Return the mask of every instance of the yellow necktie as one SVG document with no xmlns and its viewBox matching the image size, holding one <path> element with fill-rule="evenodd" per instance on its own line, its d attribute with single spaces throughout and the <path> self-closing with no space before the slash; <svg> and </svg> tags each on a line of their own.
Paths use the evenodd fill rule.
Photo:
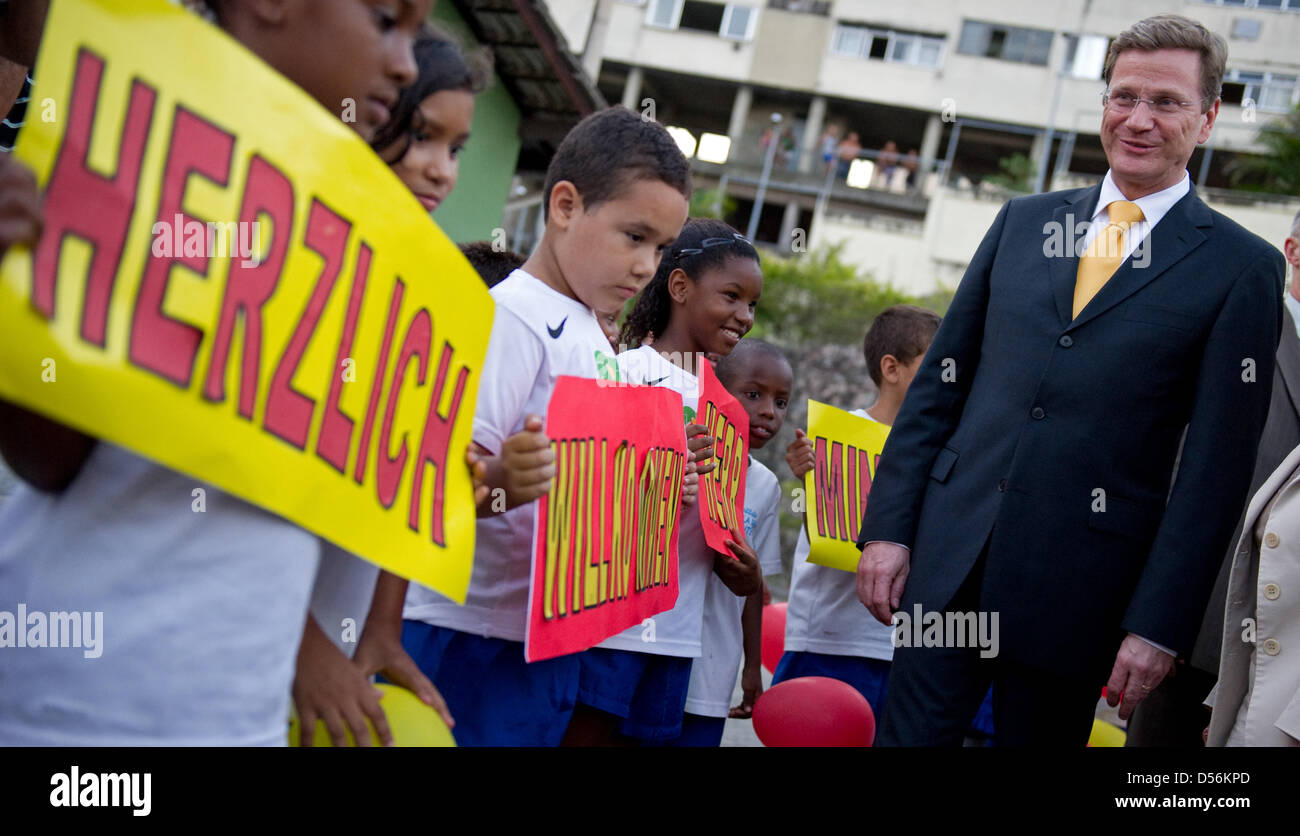
<svg viewBox="0 0 1300 836">
<path fill-rule="evenodd" d="M 1079 260 L 1073 302 L 1073 315 L 1076 319 L 1080 312 L 1104 285 L 1119 267 L 1124 259 L 1126 233 L 1132 224 L 1145 219 L 1141 208 L 1129 201 L 1119 200 L 1108 204 L 1109 219 L 1107 225 L 1099 232 Z"/>
</svg>

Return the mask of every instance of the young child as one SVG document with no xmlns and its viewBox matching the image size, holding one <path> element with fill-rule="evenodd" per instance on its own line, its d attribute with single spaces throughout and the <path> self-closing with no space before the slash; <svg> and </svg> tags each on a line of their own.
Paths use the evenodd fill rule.
<svg viewBox="0 0 1300 836">
<path fill-rule="evenodd" d="M 527 262 L 491 291 L 497 306 L 474 423 L 474 439 L 486 459 L 489 484 L 505 489 L 506 513 L 480 519 L 472 578 L 464 606 L 413 583 L 405 598 L 403 644 L 442 692 L 456 721 L 455 736 L 460 745 L 557 745 L 567 728 L 578 687 L 578 654 L 527 664 L 523 656 L 534 522 L 531 501 L 546 492 L 554 475 L 553 456 L 541 424 L 558 375 L 594 378 L 617 367 L 594 310 L 617 310 L 653 278 L 662 252 L 674 241 L 686 218 L 691 179 L 686 161 L 665 128 L 625 108 L 615 107 L 593 114 L 573 128 L 558 149 L 546 174 L 543 239 Z M 502 465 L 522 467 L 519 478 L 503 479 Z"/>
<path fill-rule="evenodd" d="M 692 659 L 700 656 L 705 597 L 711 572 L 717 571 L 735 595 L 746 596 L 761 586 L 757 556 L 737 531 L 728 546 L 734 554 L 718 556 L 706 546 L 698 514 L 693 506 L 681 515 L 678 542 L 678 598 L 674 608 L 608 639 L 581 655 L 581 674 L 573 722 L 565 739 L 566 745 L 606 745 L 680 737 Z M 694 423 L 700 391 L 695 371 L 707 352 L 719 356 L 729 355 L 750 327 L 763 283 L 758 256 L 751 244 L 723 221 L 693 218 L 685 226 L 629 315 L 622 334 L 625 344 L 639 344 L 651 331 L 656 335 L 653 347 L 643 345 L 619 355 L 619 370 L 629 383 L 667 386 L 682 394 L 688 435 L 704 429 Z"/>
<path fill-rule="evenodd" d="M 477 241 L 460 245 L 461 252 L 484 281 L 489 289 L 494 287 L 525 263 L 526 257 L 512 250 L 497 250 L 490 241 Z"/>
<path fill-rule="evenodd" d="M 375 706 L 367 677 L 380 672 L 385 681 L 401 685 L 440 712 L 449 727 L 455 724 L 439 693 L 401 646 L 400 604 L 383 607 L 385 594 L 400 602 L 405 593 L 406 581 L 322 539 L 319 571 L 312 591 L 311 616 L 299 654 L 293 694 L 301 723 L 300 745 L 310 745 L 317 717 L 323 719 L 336 745 L 346 745 L 345 724 L 355 740 L 368 741 L 362 716 L 383 716 L 382 706 Z M 466 55 L 451 36 L 428 25 L 412 47 L 418 71 L 414 83 L 404 88 L 392 107 L 390 120 L 378 129 L 370 144 L 427 211 L 431 211 L 456 188 L 460 152 L 469 140 L 476 96 L 488 85 L 490 62 L 483 51 Z M 384 618 L 369 618 L 380 577 L 384 588 L 379 592 Z M 382 743 L 390 739 L 382 721 L 375 723 Z M 347 619 L 353 626 L 348 642 L 341 627 Z"/>
<path fill-rule="evenodd" d="M 751 706 L 761 692 L 760 654 L 756 647 L 761 637 L 762 587 L 741 600 L 717 576 L 709 579 L 704 604 L 701 656 L 692 663 L 681 736 L 667 743 L 672 746 L 719 747 L 744 649 L 745 670 L 742 679 L 746 703 Z M 782 428 L 793 384 L 791 365 L 778 348 L 761 339 L 745 339 L 715 367 L 719 380 L 743 405 L 749 417 L 749 450 L 760 450 Z M 777 477 L 751 454 L 748 460 L 744 507 L 745 537 L 757 554 L 763 575 L 781 572 L 779 525 L 781 488 Z M 730 556 L 719 556 L 714 560 L 731 560 Z"/>
<path fill-rule="evenodd" d="M 6 501 L 0 521 L 0 610 L 23 602 L 30 611 L 85 611 L 102 620 L 100 657 L 85 659 L 82 647 L 6 653 L 0 672 L 0 743 L 11 745 L 283 745 L 290 687 L 318 557 L 318 538 L 301 528 L 215 488 L 13 405 L 0 403 L 0 450 L 27 484 Z M 421 0 L 381 14 L 365 0 L 335 0 L 278 6 L 228 0 L 211 4 L 222 27 L 336 115 L 341 101 L 391 100 L 416 76 L 410 46 L 431 3 Z M 369 140 L 383 121 L 381 107 L 362 108 L 352 128 Z M 199 486 L 206 491 L 206 513 L 192 512 L 192 491 Z"/>
<path fill-rule="evenodd" d="M 858 600 L 854 573 L 807 562 L 810 549 L 806 531 L 801 530 L 794 561 L 787 611 L 785 651 L 774 673 L 773 684 L 803 676 L 823 676 L 841 680 L 855 687 L 877 711 L 883 703 L 893 653 L 892 628 L 876 621 Z M 865 335 L 863 348 L 869 374 L 880 394 L 870 410 L 853 410 L 853 414 L 890 426 L 894 422 L 908 388 L 938 328 L 941 317 L 930 311 L 910 305 L 896 305 L 880 313 Z M 813 446 L 802 430 L 796 430 L 796 439 L 787 449 L 786 460 L 796 478 L 802 479 L 813 466 Z"/>
</svg>

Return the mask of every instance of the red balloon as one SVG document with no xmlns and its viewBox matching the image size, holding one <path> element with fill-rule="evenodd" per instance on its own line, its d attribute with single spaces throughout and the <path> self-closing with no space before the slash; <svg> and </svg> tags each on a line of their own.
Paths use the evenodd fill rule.
<svg viewBox="0 0 1300 836">
<path fill-rule="evenodd" d="M 801 677 L 777 684 L 760 696 L 753 709 L 753 728 L 760 740 L 768 747 L 867 747 L 873 744 L 876 724 L 872 709 L 867 700 L 852 686 L 842 681 L 826 677 Z"/>
<path fill-rule="evenodd" d="M 787 603 L 780 603 L 766 605 L 762 611 L 761 648 L 761 665 L 770 672 L 774 673 L 783 653 L 787 611 Z"/>
</svg>

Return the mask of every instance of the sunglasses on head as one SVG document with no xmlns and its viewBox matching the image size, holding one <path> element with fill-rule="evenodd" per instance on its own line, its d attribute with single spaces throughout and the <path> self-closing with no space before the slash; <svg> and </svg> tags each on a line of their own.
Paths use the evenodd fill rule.
<svg viewBox="0 0 1300 836">
<path fill-rule="evenodd" d="M 748 245 L 751 243 L 744 236 L 738 233 L 734 233 L 730 237 L 714 237 L 703 239 L 700 243 L 699 247 L 683 248 L 676 250 L 677 257 L 693 256 L 702 254 L 705 250 L 710 248 L 740 242 Z"/>
</svg>

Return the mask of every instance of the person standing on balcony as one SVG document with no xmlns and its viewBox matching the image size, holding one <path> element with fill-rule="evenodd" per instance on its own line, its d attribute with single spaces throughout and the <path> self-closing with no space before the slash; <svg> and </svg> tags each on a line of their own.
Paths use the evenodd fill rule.
<svg viewBox="0 0 1300 836">
<path fill-rule="evenodd" d="M 983 615 L 992 626 L 993 648 L 948 629 L 943 641 L 897 647 L 877 745 L 956 745 L 992 681 L 998 746 L 1084 746 L 1102 684 L 1123 721 L 1191 649 L 1224 552 L 1245 501 L 1270 398 L 1281 320 L 1282 258 L 1275 248 L 1201 202 L 1185 170 L 1195 146 L 1208 140 L 1219 110 L 1227 48 L 1224 39 L 1182 16 L 1162 15 L 1140 21 L 1112 41 L 1105 65 L 1101 140 L 1110 168 L 1102 183 L 1090 188 L 1015 198 L 1004 205 L 973 258 L 914 381 L 883 451 L 861 528 L 858 596 L 878 620 L 888 624 L 894 612 L 953 625 Z M 1173 466 L 1185 433 L 1176 482 Z M 1079 220 L 1089 232 L 1075 242 Z"/>
<path fill-rule="evenodd" d="M 860 155 L 862 148 L 857 132 L 850 132 L 843 142 L 839 144 L 836 150 L 836 155 L 838 159 L 837 177 L 846 178 L 852 163 Z"/>
</svg>

